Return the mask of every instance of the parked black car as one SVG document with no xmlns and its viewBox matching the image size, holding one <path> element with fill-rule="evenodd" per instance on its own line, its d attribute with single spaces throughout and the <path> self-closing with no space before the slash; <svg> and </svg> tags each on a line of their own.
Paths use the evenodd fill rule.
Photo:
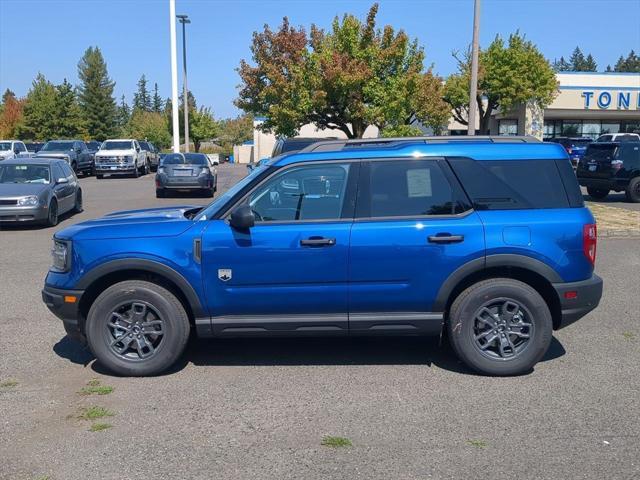
<svg viewBox="0 0 640 480">
<path fill-rule="evenodd" d="M 70 165 L 74 172 L 78 173 L 82 173 L 86 175 L 93 174 L 94 170 L 94 155 L 89 151 L 85 142 L 78 140 L 51 140 L 44 145 L 41 150 L 37 152 L 36 157 L 41 158 L 55 158 L 64 160 Z"/>
<path fill-rule="evenodd" d="M 147 160 L 151 171 L 157 171 L 159 165 L 159 161 L 160 155 L 158 149 L 151 142 L 145 141 L 139 141 L 141 149 L 147 152 Z"/>
<path fill-rule="evenodd" d="M 36 153 L 41 150 L 45 143 L 43 142 L 31 142 L 29 143 L 25 143 L 26 148 L 29 153 Z"/>
<path fill-rule="evenodd" d="M 588 194 L 595 199 L 604 199 L 611 190 L 618 192 L 624 191 L 629 202 L 640 203 L 640 142 L 622 141 L 624 142 L 593 143 L 589 145 L 584 156 L 579 163 L 576 173 L 580 185 L 587 187 Z"/>
<path fill-rule="evenodd" d="M 163 198 L 168 190 L 181 191 L 197 191 L 202 192 L 209 197 L 213 197 L 214 193 L 217 189 L 217 174 L 215 168 L 211 166 L 206 155 L 198 153 L 170 153 L 165 156 L 159 165 L 156 176 L 156 198 Z"/>
</svg>

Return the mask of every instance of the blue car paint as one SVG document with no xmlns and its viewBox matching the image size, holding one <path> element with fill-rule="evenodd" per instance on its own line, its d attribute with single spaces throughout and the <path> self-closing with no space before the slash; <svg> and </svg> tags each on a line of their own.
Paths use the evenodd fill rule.
<svg viewBox="0 0 640 480">
<path fill-rule="evenodd" d="M 331 222 L 313 222 L 285 225 L 257 225 L 247 233 L 237 232 L 224 220 L 214 218 L 244 186 L 266 171 L 299 162 L 348 159 L 447 157 L 465 156 L 479 160 L 516 160 L 520 159 L 553 160 L 568 158 L 564 148 L 556 143 L 494 144 L 484 141 L 458 143 L 454 140 L 448 143 L 427 144 L 418 141 L 386 149 L 366 148 L 317 153 L 297 153 L 278 157 L 253 171 L 249 176 L 191 219 L 184 216 L 190 207 L 160 208 L 119 212 L 72 226 L 56 234 L 56 238 L 72 240 L 73 267 L 66 273 L 48 272 L 46 286 L 74 290 L 88 272 L 115 259 L 146 259 L 170 267 L 190 284 L 215 325 L 218 317 L 293 313 L 327 315 L 332 325 L 346 331 L 347 313 L 374 312 L 427 312 L 431 310 L 441 285 L 457 269 L 474 260 L 497 254 L 516 254 L 538 260 L 554 270 L 564 282 L 590 279 L 593 269 L 582 252 L 582 225 L 593 222 L 593 217 L 587 208 L 543 210 L 473 211 L 461 216 L 375 221 L 349 219 Z M 337 243 L 329 249 L 302 249 L 299 240 L 314 235 L 335 237 Z M 427 242 L 428 236 L 441 233 L 464 235 L 465 241 L 458 244 L 436 245 Z M 199 261 L 194 258 L 194 240 L 202 241 L 202 256 Z M 232 269 L 232 277 L 224 282 L 220 280 L 220 269 Z"/>
</svg>

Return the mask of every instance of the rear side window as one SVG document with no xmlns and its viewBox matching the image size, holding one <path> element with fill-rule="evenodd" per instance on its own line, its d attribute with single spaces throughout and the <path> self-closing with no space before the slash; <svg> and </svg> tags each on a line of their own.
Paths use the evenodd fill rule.
<svg viewBox="0 0 640 480">
<path fill-rule="evenodd" d="M 560 174 L 555 162 L 548 160 L 523 160 L 477 161 L 466 158 L 455 158 L 450 160 L 450 165 L 460 180 L 476 209 L 486 210 L 533 209 L 568 208 L 570 206 Z"/>
<path fill-rule="evenodd" d="M 431 160 L 418 160 L 404 161 L 390 161 L 370 162 L 369 167 L 369 180 L 365 182 L 361 198 L 364 202 L 365 209 L 359 209 L 359 217 L 409 217 L 431 215 L 448 215 L 460 213 L 467 209 L 464 201 L 459 201 L 458 197 L 437 161 Z"/>
</svg>

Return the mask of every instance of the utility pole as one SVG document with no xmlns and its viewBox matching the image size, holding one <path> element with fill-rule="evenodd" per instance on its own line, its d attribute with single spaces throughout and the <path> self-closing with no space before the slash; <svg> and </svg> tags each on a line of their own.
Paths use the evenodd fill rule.
<svg viewBox="0 0 640 480">
<path fill-rule="evenodd" d="M 176 43 L 175 7 L 175 0 L 169 0 L 170 18 L 170 45 L 172 90 L 172 124 L 173 146 L 173 152 L 178 154 L 180 145 L 179 138 L 179 125 L 178 92 L 177 58 Z"/>
<path fill-rule="evenodd" d="M 469 98 L 468 132 L 468 135 L 475 135 L 475 127 L 477 115 L 477 99 L 478 63 L 479 41 L 480 4 L 480 0 L 474 0 L 474 13 L 473 28 L 472 51 L 471 73 L 470 77 Z"/>
<path fill-rule="evenodd" d="M 183 54 L 183 98 L 184 120 L 185 144 L 185 153 L 189 153 L 189 135 L 188 112 L 188 98 L 187 75 L 186 46 L 186 42 L 185 25 L 191 23 L 187 15 L 176 15 L 182 25 Z"/>
</svg>

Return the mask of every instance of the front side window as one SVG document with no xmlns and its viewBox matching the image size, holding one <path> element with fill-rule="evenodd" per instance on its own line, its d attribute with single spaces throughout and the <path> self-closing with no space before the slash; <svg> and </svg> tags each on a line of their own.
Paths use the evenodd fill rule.
<svg viewBox="0 0 640 480">
<path fill-rule="evenodd" d="M 341 218 L 347 185 L 347 180 L 350 164 L 330 164 L 328 165 L 310 165 L 290 168 L 267 179 L 250 194 L 247 201 L 259 222 L 297 221 L 337 219 Z"/>
<path fill-rule="evenodd" d="M 398 160 L 390 161 L 371 162 L 368 185 L 365 185 L 365 193 L 368 186 L 369 192 L 364 194 L 369 200 L 369 212 L 360 211 L 359 216 L 380 217 L 404 217 L 434 215 L 449 215 L 459 213 L 465 210 L 464 205 L 459 202 L 455 193 L 437 161 L 433 160 Z"/>
</svg>

